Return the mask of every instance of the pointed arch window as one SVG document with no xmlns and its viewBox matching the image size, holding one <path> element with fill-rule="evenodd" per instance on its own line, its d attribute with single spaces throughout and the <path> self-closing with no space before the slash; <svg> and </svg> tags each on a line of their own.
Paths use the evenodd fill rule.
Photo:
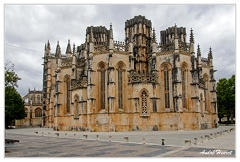
<svg viewBox="0 0 240 162">
<path fill-rule="evenodd" d="M 42 109 L 38 108 L 36 108 L 35 111 L 35 117 L 42 117 Z"/>
<path fill-rule="evenodd" d="M 187 81 L 187 70 L 186 66 L 183 66 L 182 69 L 182 102 L 183 108 L 187 108 L 187 104 L 186 97 L 187 99 L 186 95 Z"/>
<path fill-rule="evenodd" d="M 65 97 L 66 109 L 66 113 L 70 113 L 70 76 L 68 75 L 66 76 L 65 77 L 64 83 L 65 89 L 64 87 L 65 91 L 64 90 L 65 93 Z"/>
<path fill-rule="evenodd" d="M 118 70 L 118 107 L 119 109 L 123 109 L 123 66 L 124 65 L 120 64 Z"/>
<path fill-rule="evenodd" d="M 105 109 L 105 102 L 106 104 L 105 99 L 105 81 L 106 83 L 105 72 L 106 72 L 104 63 L 101 62 L 99 65 L 100 71 L 99 69 L 100 75 L 100 85 L 99 83 L 100 87 L 100 109 Z"/>
<path fill-rule="evenodd" d="M 143 91 L 141 95 L 142 109 L 142 114 L 147 114 L 147 92 L 145 91 Z"/>
<path fill-rule="evenodd" d="M 167 67 L 164 67 L 164 87 L 165 101 L 165 108 L 170 108 L 170 102 L 169 87 L 169 71 Z"/>
</svg>

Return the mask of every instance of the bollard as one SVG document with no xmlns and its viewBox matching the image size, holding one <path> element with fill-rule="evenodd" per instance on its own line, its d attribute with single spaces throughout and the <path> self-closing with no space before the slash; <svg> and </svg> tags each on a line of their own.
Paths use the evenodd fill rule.
<svg viewBox="0 0 240 162">
<path fill-rule="evenodd" d="M 210 140 L 210 136 L 209 135 L 205 135 L 205 138 L 208 140 Z"/>
<path fill-rule="evenodd" d="M 145 140 L 147 139 L 143 138 L 143 144 L 145 144 Z"/>
<path fill-rule="evenodd" d="M 42 132 L 42 137 L 44 133 L 45 132 Z"/>
<path fill-rule="evenodd" d="M 197 145 L 197 138 L 194 138 L 194 145 Z"/>
<path fill-rule="evenodd" d="M 99 135 L 96 135 L 97 139 L 98 141 L 99 139 Z"/>
<path fill-rule="evenodd" d="M 201 143 L 203 143 L 203 136 L 201 136 Z"/>
<path fill-rule="evenodd" d="M 190 146 L 191 146 L 191 140 L 185 140 L 185 145 Z"/>
<path fill-rule="evenodd" d="M 48 136 L 50 136 L 50 132 L 49 131 Z"/>
<path fill-rule="evenodd" d="M 162 145 L 165 145 L 164 141 L 166 140 L 164 139 L 162 139 Z"/>
<path fill-rule="evenodd" d="M 76 134 L 74 134 L 74 140 L 76 138 Z"/>
<path fill-rule="evenodd" d="M 88 138 L 88 135 L 83 135 L 87 141 Z"/>
<path fill-rule="evenodd" d="M 109 142 L 111 142 L 111 137 L 113 136 L 109 136 Z"/>
<path fill-rule="evenodd" d="M 128 137 L 124 137 L 124 141 L 127 142 L 129 141 L 129 138 Z"/>
<path fill-rule="evenodd" d="M 213 134 L 210 134 L 210 139 L 212 139 Z"/>
<path fill-rule="evenodd" d="M 65 138 L 67 138 L 67 133 L 65 133 Z"/>
<path fill-rule="evenodd" d="M 56 137 L 59 137 L 59 133 L 54 133 L 58 136 Z"/>
</svg>

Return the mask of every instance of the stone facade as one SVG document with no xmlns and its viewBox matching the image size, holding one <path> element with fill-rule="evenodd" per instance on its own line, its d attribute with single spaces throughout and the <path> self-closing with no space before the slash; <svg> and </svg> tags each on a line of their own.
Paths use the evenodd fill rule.
<svg viewBox="0 0 240 162">
<path fill-rule="evenodd" d="M 187 44 L 186 28 L 174 26 L 168 28 L 160 32 L 161 41 L 157 44 L 155 31 L 152 27 L 152 22 L 143 16 L 136 16 L 125 22 L 125 42 L 114 41 L 112 24 L 108 29 L 102 26 L 91 26 L 86 28 L 86 42 L 78 46 L 71 47 L 69 39 L 67 46 L 66 54 L 62 54 L 59 42 L 57 43 L 56 52 L 52 53 L 49 41 L 45 44 L 43 83 L 43 124 L 47 127 L 51 127 L 57 130 L 92 131 L 131 131 L 140 130 L 144 131 L 149 130 L 195 130 L 215 127 L 218 120 L 217 116 L 217 112 L 215 84 L 213 62 L 212 50 L 209 48 L 208 58 L 201 57 L 201 52 L 199 44 L 195 56 L 193 29 L 190 32 L 190 40 Z"/>
<path fill-rule="evenodd" d="M 24 119 L 19 120 L 15 120 L 15 126 L 18 127 L 34 127 L 42 125 L 42 91 L 32 90 L 29 89 L 28 94 L 23 97 L 23 99 L 25 103 L 25 109 L 26 115 Z"/>
</svg>

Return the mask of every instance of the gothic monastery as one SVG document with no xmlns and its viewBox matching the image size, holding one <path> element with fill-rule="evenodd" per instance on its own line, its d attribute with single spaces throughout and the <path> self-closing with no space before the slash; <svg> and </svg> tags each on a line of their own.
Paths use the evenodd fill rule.
<svg viewBox="0 0 240 162">
<path fill-rule="evenodd" d="M 201 56 L 200 45 L 195 51 L 195 42 L 192 28 L 190 31 L 189 42 L 187 42 L 187 35 L 185 27 L 172 26 L 160 32 L 160 43 L 156 43 L 156 36 L 155 31 L 152 26 L 152 22 L 144 17 L 139 15 L 125 22 L 125 42 L 115 41 L 114 38 L 112 24 L 109 29 L 103 26 L 89 26 L 86 30 L 86 38 L 84 43 L 78 46 L 74 44 L 71 46 L 69 39 L 66 50 L 66 54 L 63 55 L 58 41 L 55 52 L 52 52 L 49 41 L 45 45 L 45 49 L 43 69 L 43 126 L 50 127 L 56 130 L 89 131 L 127 131 L 196 130 L 216 127 L 218 122 L 217 111 L 214 72 L 212 51 L 210 47 L 207 59 Z"/>
</svg>

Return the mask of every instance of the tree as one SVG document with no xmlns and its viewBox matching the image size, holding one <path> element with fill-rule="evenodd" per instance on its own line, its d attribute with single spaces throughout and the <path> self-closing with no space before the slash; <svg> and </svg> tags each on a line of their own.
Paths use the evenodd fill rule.
<svg viewBox="0 0 240 162">
<path fill-rule="evenodd" d="M 13 120 L 18 119 L 22 119 L 25 117 L 25 113 L 24 102 L 22 99 L 21 95 L 17 92 L 16 87 L 18 87 L 17 82 L 20 79 L 14 70 L 14 65 L 12 64 L 10 65 L 11 62 L 5 64 L 5 127 L 8 127 Z"/>
<path fill-rule="evenodd" d="M 14 69 L 15 71 L 14 66 L 15 65 L 10 62 L 7 62 L 5 65 L 5 87 L 11 86 L 12 87 L 17 88 L 18 86 L 17 84 L 18 80 L 21 80 L 20 76 L 19 78 L 18 76 L 15 72 Z"/>
<path fill-rule="evenodd" d="M 6 86 L 8 87 L 5 87 L 5 127 L 8 127 L 13 120 L 18 119 L 23 119 L 25 117 L 25 113 L 24 102 L 22 99 L 21 95 L 16 91 L 16 89 L 10 86 Z"/>
<path fill-rule="evenodd" d="M 218 116 L 221 123 L 221 118 L 225 116 L 227 117 L 229 123 L 229 118 L 231 119 L 231 123 L 233 123 L 233 119 L 235 116 L 235 75 L 234 75 L 229 79 L 223 78 L 218 81 L 217 86 L 217 96 L 218 112 Z"/>
</svg>

